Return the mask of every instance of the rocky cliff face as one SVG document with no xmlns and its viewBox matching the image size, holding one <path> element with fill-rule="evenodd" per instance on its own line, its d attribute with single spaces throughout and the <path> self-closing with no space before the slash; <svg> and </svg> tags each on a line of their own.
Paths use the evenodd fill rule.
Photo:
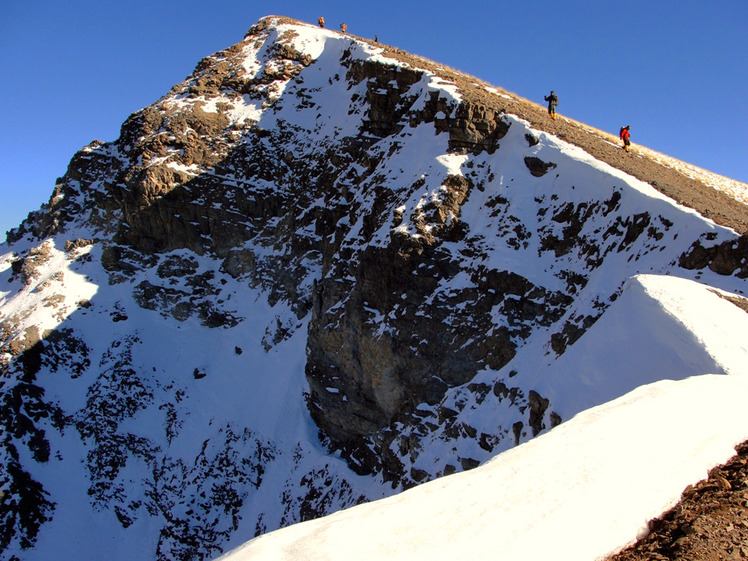
<svg viewBox="0 0 748 561">
<path fill-rule="evenodd" d="M 544 367 L 563 354 L 601 316 L 629 277 L 640 272 L 693 276 L 739 294 L 746 275 L 744 238 L 667 199 L 654 189 L 510 112 L 536 111 L 528 102 L 399 51 L 281 18 L 263 18 L 239 44 L 201 60 L 193 74 L 158 101 L 127 119 L 115 143 L 94 142 L 75 155 L 48 204 L 11 233 L 2 263 L 3 454 L 0 543 L 22 559 L 42 558 L 48 547 L 74 548 L 68 509 L 80 509 L 101 535 L 136 536 L 128 558 L 203 558 L 260 533 L 479 464 L 499 452 L 556 425 L 576 410 L 536 390 Z M 66 493 L 54 473 L 60 473 L 80 494 Z M 659 164 L 643 160 L 638 168 L 656 173 Z M 606 139 L 589 137 L 593 149 Z M 554 382 L 574 387 L 579 379 Z"/>
</svg>

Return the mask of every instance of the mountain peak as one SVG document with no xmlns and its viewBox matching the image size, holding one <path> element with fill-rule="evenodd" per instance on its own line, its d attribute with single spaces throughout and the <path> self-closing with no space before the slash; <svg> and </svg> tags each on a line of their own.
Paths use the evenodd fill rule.
<svg viewBox="0 0 748 561">
<path fill-rule="evenodd" d="M 748 274 L 745 207 L 738 187 L 638 146 L 626 154 L 611 136 L 561 116 L 551 121 L 544 108 L 464 74 L 386 45 L 271 15 L 255 24 L 240 43 L 200 60 L 194 72 L 155 103 L 129 116 L 114 143 L 93 142 L 75 155 L 47 205 L 13 232 L 0 257 L 0 314 L 5 437 L 2 452 L 8 475 L 0 475 L 2 545 L 20 559 L 59 557 L 95 558 L 101 553 L 82 539 L 81 528 L 114 541 L 122 558 L 209 558 L 247 538 L 477 466 L 592 407 L 664 379 L 733 371 L 719 349 L 704 344 L 678 321 L 689 316 L 650 291 L 637 275 L 674 276 L 704 283 L 729 298 L 741 299 Z M 649 362 L 619 351 L 616 368 L 584 356 L 609 357 L 603 325 L 629 325 L 640 310 L 662 330 L 623 329 L 639 342 L 651 340 L 657 359 Z"/>
</svg>

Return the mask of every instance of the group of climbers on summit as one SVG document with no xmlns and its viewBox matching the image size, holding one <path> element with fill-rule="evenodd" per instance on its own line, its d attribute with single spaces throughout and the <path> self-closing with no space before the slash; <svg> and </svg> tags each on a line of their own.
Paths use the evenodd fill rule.
<svg viewBox="0 0 748 561">
<path fill-rule="evenodd" d="M 544 100 L 548 103 L 548 113 L 554 121 L 556 118 L 556 110 L 558 103 L 558 97 L 552 89 L 548 96 L 544 96 Z M 622 148 L 627 152 L 629 152 L 631 143 L 630 140 L 630 125 L 627 125 L 619 130 L 619 138 L 623 143 Z"/>
<path fill-rule="evenodd" d="M 324 28 L 325 26 L 325 20 L 323 16 L 319 16 L 317 21 L 320 28 Z M 345 33 L 347 29 L 347 25 L 345 23 L 341 23 L 340 25 L 340 29 L 341 33 Z"/>
</svg>

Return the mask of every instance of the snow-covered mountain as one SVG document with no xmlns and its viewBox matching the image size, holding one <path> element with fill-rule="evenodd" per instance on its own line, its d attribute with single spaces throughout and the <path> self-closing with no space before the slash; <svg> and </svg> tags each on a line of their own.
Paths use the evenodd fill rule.
<svg viewBox="0 0 748 561">
<path fill-rule="evenodd" d="M 637 366 L 624 358 L 645 348 L 648 360 L 640 363 L 666 364 L 687 343 L 686 355 L 707 372 L 726 369 L 735 375 L 702 374 L 678 380 L 663 380 L 640 386 L 622 397 L 584 411 L 548 433 L 496 456 L 476 469 L 436 480 L 394 496 L 267 534 L 221 557 L 221 561 L 322 559 L 327 560 L 379 560 L 530 559 L 591 560 L 603 558 L 647 532 L 647 522 L 674 504 L 685 487 L 705 477 L 708 467 L 729 459 L 738 443 L 748 438 L 745 403 L 748 381 L 745 371 L 748 348 L 742 331 L 748 326 L 748 314 L 705 287 L 688 280 L 643 274 L 628 281 L 621 297 L 560 361 L 545 372 L 548 377 L 567 377 L 577 372 L 580 364 L 607 365 L 606 374 L 634 379 Z M 692 349 L 697 339 L 714 354 Z M 608 353 L 611 338 L 620 346 L 620 352 Z M 721 364 L 706 365 L 719 355 Z"/>
<path fill-rule="evenodd" d="M 471 508 L 448 498 L 466 486 L 486 486 L 486 507 L 510 534 L 538 511 L 508 508 L 521 490 L 537 483 L 536 510 L 547 500 L 577 504 L 554 490 L 557 475 L 606 474 L 607 448 L 592 462 L 596 443 L 604 438 L 647 442 L 641 422 L 656 408 L 689 418 L 685 429 L 707 443 L 690 450 L 676 427 L 670 454 L 694 459 L 661 463 L 668 490 L 645 502 L 632 492 L 633 516 L 594 555 L 613 550 L 633 538 L 644 521 L 748 433 L 739 419 L 716 438 L 715 421 L 735 412 L 711 403 L 700 410 L 693 398 L 739 400 L 745 397 L 744 297 L 748 264 L 748 211 L 745 186 L 641 149 L 627 155 L 605 134 L 564 118 L 551 122 L 541 108 L 469 77 L 383 45 L 271 16 L 252 27 L 241 43 L 201 60 L 194 73 L 157 102 L 129 117 L 115 143 L 94 142 L 75 155 L 48 203 L 12 232 L 0 250 L 2 466 L 0 474 L 0 542 L 6 559 L 194 559 L 212 558 L 259 534 L 390 495 L 398 496 L 263 538 L 236 554 L 297 558 L 337 553 L 337 520 L 349 519 L 352 538 L 375 510 L 391 521 L 422 512 L 443 493 L 444 503 L 427 532 L 455 533 L 437 519 L 444 507 L 467 523 Z M 413 544 L 379 540 L 378 559 Z M 400 493 L 404 489 L 485 464 L 483 468 Z M 412 535 L 427 535 L 423 524 L 404 525 Z M 537 468 L 554 457 L 553 478 Z M 309 528 L 330 537 L 299 540 Z M 556 526 L 549 516 L 536 532 Z"/>
</svg>

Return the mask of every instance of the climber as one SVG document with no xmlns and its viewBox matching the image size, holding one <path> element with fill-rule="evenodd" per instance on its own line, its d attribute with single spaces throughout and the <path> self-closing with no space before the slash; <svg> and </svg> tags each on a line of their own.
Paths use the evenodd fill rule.
<svg viewBox="0 0 748 561">
<path fill-rule="evenodd" d="M 347 25 L 345 23 L 341 23 L 340 26 L 340 31 L 343 33 L 345 33 L 347 29 Z"/>
<path fill-rule="evenodd" d="M 318 24 L 320 28 L 324 28 L 325 22 L 324 17 L 320 16 L 319 18 L 318 16 Z"/>
<path fill-rule="evenodd" d="M 555 120 L 556 116 L 556 109 L 558 102 L 558 98 L 552 89 L 550 95 L 543 98 L 548 102 L 548 112 L 551 118 Z"/>
<path fill-rule="evenodd" d="M 623 143 L 623 149 L 629 153 L 630 141 L 630 125 L 621 128 L 619 132 L 619 136 Z"/>
</svg>

